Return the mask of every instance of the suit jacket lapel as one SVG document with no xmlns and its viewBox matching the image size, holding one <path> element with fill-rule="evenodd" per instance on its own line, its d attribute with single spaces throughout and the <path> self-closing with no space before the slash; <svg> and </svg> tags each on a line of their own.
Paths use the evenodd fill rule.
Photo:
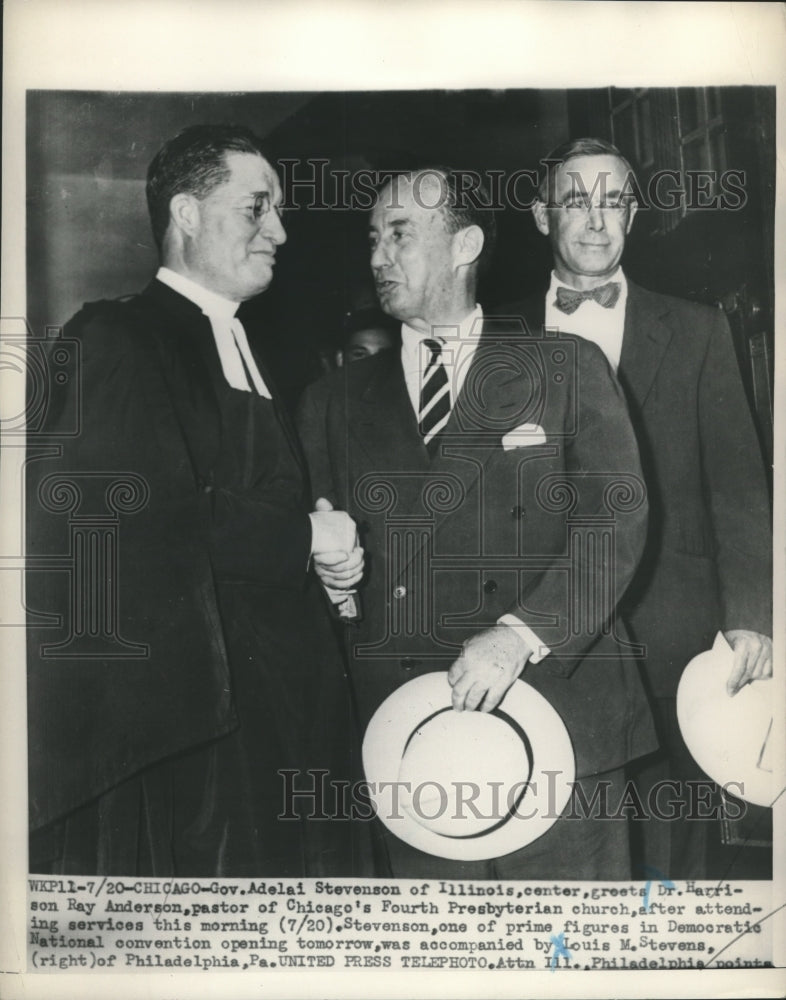
<svg viewBox="0 0 786 1000">
<path fill-rule="evenodd" d="M 477 479 L 482 466 L 501 445 L 501 437 L 509 428 L 505 425 L 508 413 L 514 412 L 526 389 L 522 384 L 522 373 L 511 367 L 508 360 L 501 356 L 498 362 L 494 357 L 497 350 L 504 352 L 505 344 L 521 342 L 523 335 L 504 318 L 485 317 L 481 337 L 460 392 L 441 437 L 441 446 L 430 467 L 437 473 L 450 463 L 458 448 L 477 460 L 466 464 L 466 473 L 463 477 L 466 490 L 471 488 Z"/>
<path fill-rule="evenodd" d="M 635 402 L 640 409 L 648 395 L 672 335 L 661 303 L 653 303 L 647 292 L 628 279 L 628 294 L 620 364 L 618 374 L 630 402 Z M 545 312 L 545 293 L 530 297 L 510 310 L 513 315 L 522 317 L 534 334 L 539 334 L 544 324 Z"/>
<path fill-rule="evenodd" d="M 655 308 L 649 300 L 645 291 L 629 281 L 622 349 L 618 375 L 631 401 L 635 401 L 640 409 L 647 398 L 673 333 L 664 321 L 666 313 Z"/>
<path fill-rule="evenodd" d="M 390 350 L 379 354 L 367 381 L 350 390 L 347 434 L 354 438 L 365 452 L 371 468 L 379 465 L 381 460 L 386 469 L 415 471 L 430 468 L 429 456 L 420 436 L 416 419 L 407 390 L 399 351 Z M 348 371 L 348 379 L 352 379 L 357 369 Z"/>
<path fill-rule="evenodd" d="M 379 355 L 371 375 L 360 385 L 352 387 L 351 380 L 358 369 L 349 371 L 348 434 L 365 452 L 364 466 L 369 470 L 380 469 L 380 475 L 402 473 L 423 473 L 398 484 L 397 514 L 422 513 L 422 489 L 427 477 L 439 480 L 440 475 L 460 476 L 464 491 L 468 492 L 475 487 L 482 468 L 501 448 L 501 439 L 511 422 L 507 416 L 517 412 L 530 387 L 525 385 L 526 373 L 502 361 L 495 363 L 495 352 L 507 342 L 520 343 L 524 334 L 507 320 L 487 316 L 479 343 L 460 393 L 441 438 L 440 450 L 432 460 L 422 441 L 406 386 L 399 351 Z M 443 519 L 437 530 L 448 523 Z M 470 461 L 455 461 L 458 456 Z"/>
<path fill-rule="evenodd" d="M 527 335 L 507 318 L 485 317 L 481 338 L 459 395 L 441 439 L 440 448 L 429 467 L 436 481 L 442 475 L 459 476 L 466 496 L 477 487 L 481 471 L 493 457 L 502 452 L 502 436 L 516 424 L 522 400 L 528 398 L 531 388 L 528 372 L 512 364 L 509 350 L 512 345 L 522 345 Z M 435 526 L 432 543 L 441 532 L 449 529 L 451 521 L 442 517 Z"/>
</svg>

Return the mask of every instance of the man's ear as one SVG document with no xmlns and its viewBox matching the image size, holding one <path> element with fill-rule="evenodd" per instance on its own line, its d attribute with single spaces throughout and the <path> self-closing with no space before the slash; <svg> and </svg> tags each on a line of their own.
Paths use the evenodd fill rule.
<svg viewBox="0 0 786 1000">
<path fill-rule="evenodd" d="M 183 192 L 177 194 L 171 199 L 169 208 L 171 224 L 185 235 L 193 235 L 199 224 L 200 217 L 198 201 L 193 195 Z"/>
<path fill-rule="evenodd" d="M 481 226 L 471 225 L 455 233 L 453 237 L 453 252 L 455 266 L 470 265 L 476 263 L 482 252 L 486 240 Z"/>
<path fill-rule="evenodd" d="M 539 199 L 536 199 L 532 206 L 532 212 L 536 226 L 540 233 L 544 235 L 549 235 L 550 229 L 547 209 L 545 203 Z"/>
</svg>

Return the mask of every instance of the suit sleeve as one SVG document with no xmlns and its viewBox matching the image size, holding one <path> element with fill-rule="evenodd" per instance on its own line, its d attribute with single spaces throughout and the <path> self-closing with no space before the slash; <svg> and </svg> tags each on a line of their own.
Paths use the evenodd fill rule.
<svg viewBox="0 0 786 1000">
<path fill-rule="evenodd" d="M 321 497 L 328 499 L 336 508 L 346 509 L 346 498 L 342 502 L 332 467 L 328 437 L 327 390 L 326 382 L 322 380 L 307 387 L 300 400 L 296 417 L 296 424 L 301 443 L 309 470 L 312 502 Z"/>
<path fill-rule="evenodd" d="M 530 618 L 519 608 L 508 609 L 532 628 L 552 652 L 532 668 L 569 676 L 601 636 L 614 631 L 617 606 L 637 568 L 645 544 L 648 507 L 638 448 L 623 392 L 601 351 L 593 344 L 577 339 L 578 374 L 572 412 L 575 416 L 575 431 L 566 441 L 564 488 L 558 481 L 551 496 L 541 496 L 541 502 L 565 505 L 567 550 L 571 563 L 570 573 L 548 569 L 538 576 L 532 589 L 523 595 L 523 607 L 535 615 Z M 557 615 L 556 627 L 545 627 L 542 622 Z"/>
<path fill-rule="evenodd" d="M 721 595 L 724 629 L 752 629 L 770 635 L 772 627 L 772 550 L 768 493 L 759 444 L 743 387 L 727 321 L 721 312 L 717 310 L 700 379 L 698 400 L 702 453 L 702 469 L 715 542 L 715 558 Z"/>
</svg>

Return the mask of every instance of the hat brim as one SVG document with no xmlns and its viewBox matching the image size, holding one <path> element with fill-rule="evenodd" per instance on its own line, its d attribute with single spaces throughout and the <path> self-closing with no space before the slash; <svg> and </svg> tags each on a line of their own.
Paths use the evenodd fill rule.
<svg viewBox="0 0 786 1000">
<path fill-rule="evenodd" d="M 772 771 L 762 766 L 764 746 L 770 732 L 773 714 L 772 703 L 772 682 L 768 679 L 758 680 L 748 684 L 732 696 L 727 695 L 726 684 L 733 664 L 733 652 L 721 635 L 711 649 L 698 655 L 686 666 L 679 683 L 676 703 L 678 723 L 685 743 L 694 759 L 706 774 L 735 797 L 760 806 L 772 806 L 774 784 Z"/>
<path fill-rule="evenodd" d="M 426 828 L 403 809 L 392 809 L 388 783 L 397 783 L 405 750 L 414 731 L 437 713 L 452 708 L 451 689 L 445 672 L 433 672 L 417 677 L 396 690 L 378 708 L 368 725 L 363 742 L 363 764 L 370 795 L 380 819 L 393 834 L 409 845 L 429 854 L 449 859 L 471 861 L 501 857 L 523 848 L 545 834 L 557 819 L 569 800 L 575 777 L 575 758 L 569 734 L 559 714 L 541 694 L 520 679 L 506 693 L 500 708 L 525 735 L 532 764 L 528 785 L 511 810 L 489 829 L 466 836 L 457 819 L 455 837 Z M 504 716 L 500 715 L 500 725 L 505 726 Z"/>
</svg>

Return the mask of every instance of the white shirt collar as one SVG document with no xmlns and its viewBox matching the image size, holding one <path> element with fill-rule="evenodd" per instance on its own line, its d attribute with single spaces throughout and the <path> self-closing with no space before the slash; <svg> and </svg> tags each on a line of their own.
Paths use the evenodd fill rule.
<svg viewBox="0 0 786 1000">
<path fill-rule="evenodd" d="M 239 304 L 205 288 L 184 275 L 162 265 L 157 271 L 156 278 L 197 305 L 205 315 L 219 319 L 231 320 L 237 311 Z"/>
<path fill-rule="evenodd" d="M 407 354 L 415 353 L 421 341 L 432 338 L 437 339 L 441 336 L 446 339 L 455 337 L 457 330 L 459 339 L 463 341 L 473 337 L 478 340 L 482 328 L 483 314 L 482 307 L 477 303 L 473 310 L 458 324 L 433 325 L 431 333 L 422 332 L 411 327 L 407 323 L 402 324 L 402 351 Z"/>
<path fill-rule="evenodd" d="M 619 267 L 607 280 L 620 283 L 620 294 L 614 307 L 606 308 L 591 299 L 583 302 L 575 312 L 567 314 L 559 310 L 556 305 L 556 292 L 559 287 L 569 287 L 552 272 L 551 281 L 545 301 L 545 326 L 549 329 L 556 329 L 565 331 L 591 341 L 601 348 L 615 372 L 618 368 L 621 355 L 624 330 L 628 286 L 623 271 Z"/>
<path fill-rule="evenodd" d="M 207 289 L 181 274 L 163 266 L 158 269 L 156 278 L 197 305 L 209 319 L 224 376 L 231 387 L 244 391 L 252 391 L 246 373 L 247 368 L 257 392 L 268 399 L 272 397 L 249 348 L 246 335 L 241 323 L 234 316 L 239 304 Z"/>
</svg>

